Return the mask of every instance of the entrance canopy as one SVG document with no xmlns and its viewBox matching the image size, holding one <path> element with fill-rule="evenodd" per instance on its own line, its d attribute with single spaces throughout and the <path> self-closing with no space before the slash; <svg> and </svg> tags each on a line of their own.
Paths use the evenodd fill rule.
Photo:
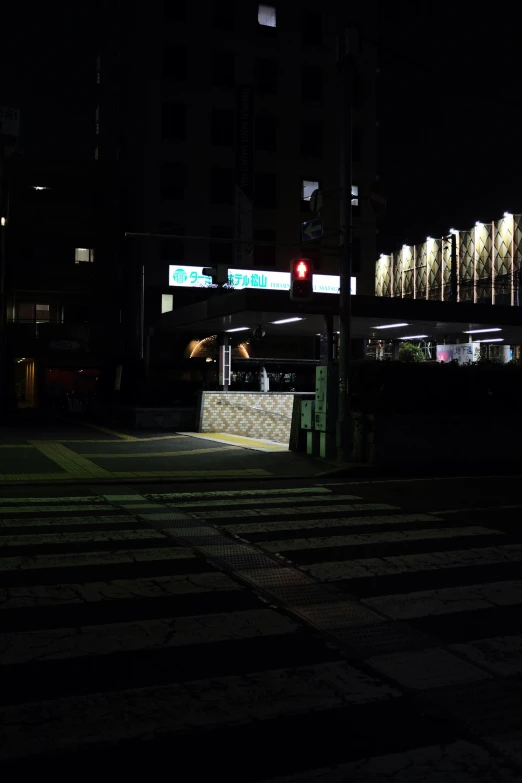
<svg viewBox="0 0 522 783">
<path fill-rule="evenodd" d="M 352 309 L 352 338 L 393 340 L 418 337 L 441 343 L 448 337 L 458 335 L 463 343 L 468 340 L 468 332 L 475 332 L 471 336 L 474 341 L 492 339 L 510 345 L 522 345 L 522 309 L 514 307 L 432 301 L 370 297 L 357 295 L 351 297 Z M 338 330 L 338 297 L 325 294 L 315 294 L 312 302 L 304 304 L 291 301 L 287 292 L 268 292 L 246 289 L 227 293 L 215 290 L 207 300 L 162 314 L 162 323 L 164 328 L 195 334 L 200 338 L 225 332 L 237 333 L 250 331 L 261 325 L 269 336 L 313 336 L 324 332 L 324 316 L 333 315 L 334 331 Z"/>
</svg>

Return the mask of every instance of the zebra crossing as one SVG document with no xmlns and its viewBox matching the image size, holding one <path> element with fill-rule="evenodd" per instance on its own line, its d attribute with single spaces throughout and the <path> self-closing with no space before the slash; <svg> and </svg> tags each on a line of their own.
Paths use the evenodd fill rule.
<svg viewBox="0 0 522 783">
<path fill-rule="evenodd" d="M 522 553 L 514 528 L 496 522 L 460 520 L 424 512 L 406 514 L 398 507 L 320 485 L 294 489 L 224 489 L 217 492 L 129 494 L 102 486 L 81 497 L 0 500 L 0 765 L 17 771 L 79 761 L 85 770 L 116 763 L 129 771 L 165 761 L 176 764 L 180 777 L 196 776 L 205 782 L 224 769 L 230 781 L 380 781 L 386 768 L 392 780 L 419 780 L 404 774 L 418 767 L 452 780 L 519 780 L 514 764 L 522 763 L 521 727 L 515 720 L 520 673 L 520 626 L 516 618 L 522 601 L 522 582 L 516 578 Z M 470 705 L 482 694 L 485 708 L 494 703 L 504 720 L 492 726 L 474 723 Z M 442 720 L 434 711 L 418 709 L 419 692 L 444 712 L 454 692 L 459 691 L 458 720 Z"/>
</svg>

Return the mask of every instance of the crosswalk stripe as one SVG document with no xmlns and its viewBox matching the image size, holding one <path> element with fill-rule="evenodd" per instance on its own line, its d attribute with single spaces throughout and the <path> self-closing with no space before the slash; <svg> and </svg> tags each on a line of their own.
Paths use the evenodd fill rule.
<svg viewBox="0 0 522 783">
<path fill-rule="evenodd" d="M 482 639 L 463 644 L 456 644 L 450 645 L 449 649 L 454 651 L 491 672 L 493 674 L 503 677 L 512 677 L 522 674 L 522 634 Z"/>
<path fill-rule="evenodd" d="M 265 505 L 279 503 L 285 504 L 324 503 L 332 503 L 332 496 L 310 495 L 302 498 L 297 496 L 289 497 L 272 497 L 232 499 L 227 499 L 226 502 L 227 507 L 240 506 Z M 223 506 L 223 499 L 218 499 L 210 500 L 190 501 L 178 503 L 164 503 L 168 508 L 202 508 L 214 506 Z M 361 500 L 360 496 L 344 495 L 342 499 L 351 500 Z"/>
<path fill-rule="evenodd" d="M 406 593 L 372 597 L 367 599 L 363 599 L 363 603 L 397 620 L 404 620 L 437 615 L 453 614 L 464 611 L 475 610 L 522 604 L 522 580 L 512 580 L 503 582 L 493 582 L 482 584 L 465 585 Z"/>
<path fill-rule="evenodd" d="M 439 552 L 378 558 L 370 558 L 353 561 L 334 561 L 326 563 L 314 563 L 302 567 L 316 577 L 328 581 L 333 581 L 341 579 L 353 579 L 409 573 L 430 570 L 438 570 L 446 568 L 462 568 L 507 563 L 522 562 L 522 544 L 508 544 L 494 547 Z"/>
<path fill-rule="evenodd" d="M 205 498 L 214 499 L 224 497 L 257 497 L 291 495 L 299 496 L 305 494 L 311 494 L 316 495 L 324 493 L 336 498 L 329 489 L 322 486 L 312 486 L 314 487 L 271 489 L 273 488 L 262 489 L 222 490 L 195 492 L 180 492 L 176 493 L 148 494 L 145 496 L 152 499 L 164 501 L 170 501 L 178 499 Z"/>
<path fill-rule="evenodd" d="M 0 634 L 0 665 L 20 665 L 27 662 L 81 657 L 87 653 L 91 655 L 104 655 L 129 651 L 201 644 L 210 644 L 223 641 L 294 633 L 300 628 L 294 621 L 269 609 L 259 609 L 248 611 L 175 618 L 168 617 L 164 619 L 83 627 L 80 638 L 76 627 Z"/>
<path fill-rule="evenodd" d="M 399 514 L 343 517 L 311 519 L 292 520 L 284 519 L 273 522 L 250 522 L 243 524 L 219 524 L 223 529 L 232 531 L 236 533 L 261 533 L 306 530 L 306 529 L 388 525 L 395 525 L 415 523 L 439 523 L 444 521 L 430 514 Z"/>
<path fill-rule="evenodd" d="M 441 528 L 437 530 L 424 530 L 390 533 L 379 533 L 331 536 L 312 538 L 276 540 L 262 541 L 262 547 L 271 551 L 284 551 L 329 548 L 348 546 L 366 546 L 379 543 L 418 541 L 442 538 L 449 538 L 495 534 L 503 535 L 502 531 L 476 526 L 459 528 Z"/>
<path fill-rule="evenodd" d="M 102 527 L 114 524 L 118 524 L 129 523 L 128 516 L 121 512 L 119 514 L 117 509 L 110 509 L 115 513 L 111 515 L 89 516 L 90 515 L 78 516 L 29 517 L 14 518 L 12 517 L 0 519 L 0 529 L 3 533 L 12 528 L 30 530 L 31 528 L 48 527 L 95 526 Z M 134 526 L 138 526 L 140 523 L 134 522 Z"/>
<path fill-rule="evenodd" d="M 84 553 L 38 555 L 31 557 L 8 557 L 0 558 L 0 583 L 2 572 L 11 573 L 15 570 L 70 568 L 81 566 L 110 565 L 122 563 L 135 563 L 158 560 L 166 560 L 191 559 L 195 557 L 190 551 L 182 547 L 171 546 L 167 548 L 152 548 L 127 551 L 123 549 L 115 552 L 95 551 Z"/>
<path fill-rule="evenodd" d="M 252 673 L 247 676 L 231 676 L 200 680 L 166 686 L 90 694 L 86 697 L 68 697 L 45 702 L 24 704 L 0 708 L 0 720 L 3 730 L 4 741 L 0 749 L 0 759 L 24 757 L 46 752 L 50 747 L 64 749 L 103 742 L 115 742 L 130 738 L 149 737 L 161 732 L 185 732 L 190 729 L 265 720 L 283 715 L 288 717 L 315 711 L 326 712 L 333 709 L 400 699 L 399 691 L 357 670 L 345 663 L 325 663 Z M 225 694 L 233 694 L 233 708 L 223 708 Z M 42 726 L 41 715 L 46 715 L 46 722 Z"/>
<path fill-rule="evenodd" d="M 96 532 L 60 533 L 45 533 L 20 536 L 0 536 L 0 551 L 5 555 L 9 555 L 9 549 L 14 547 L 19 548 L 44 545 L 75 544 L 82 543 L 119 542 L 143 540 L 144 542 L 153 539 L 165 539 L 164 533 L 150 529 L 134 530 L 130 529 L 106 532 L 102 530 Z"/>
<path fill-rule="evenodd" d="M 130 600 L 138 598 L 153 598 L 169 596 L 184 596 L 194 594 L 211 593 L 227 591 L 240 591 L 245 589 L 223 573 L 191 573 L 184 575 L 171 575 L 152 578 L 120 579 L 103 582 L 94 582 L 48 585 L 29 585 L 22 587 L 0 588 L 0 603 L 3 611 L 16 610 L 31 607 L 58 606 L 73 606 L 77 604 Z"/>
<path fill-rule="evenodd" d="M 265 516 L 276 517 L 284 515 L 291 515 L 327 513 L 354 511 L 393 510 L 399 507 L 382 503 L 350 503 L 334 504 L 336 503 L 326 506 L 320 506 L 312 505 L 295 508 L 279 507 L 267 509 L 252 509 L 209 511 L 192 512 L 194 517 L 203 519 L 236 517 L 251 516 Z"/>
<path fill-rule="evenodd" d="M 106 504 L 87 504 L 83 505 L 47 505 L 40 509 L 40 513 L 46 513 L 70 511 L 109 511 L 114 512 L 114 507 Z M 15 515 L 30 513 L 34 514 L 36 510 L 34 506 L 0 506 L 0 514 L 6 514 Z"/>
</svg>

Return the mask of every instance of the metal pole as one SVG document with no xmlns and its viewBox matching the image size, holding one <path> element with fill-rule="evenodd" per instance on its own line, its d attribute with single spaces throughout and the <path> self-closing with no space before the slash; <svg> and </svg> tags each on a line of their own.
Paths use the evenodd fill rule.
<svg viewBox="0 0 522 783">
<path fill-rule="evenodd" d="M 349 403 L 349 373 L 351 354 L 351 292 L 350 288 L 352 263 L 352 116 L 353 90 L 353 58 L 356 41 L 355 30 L 347 29 L 339 40 L 339 67 L 341 79 L 341 137 L 340 141 L 341 231 L 340 281 L 339 302 L 339 371 L 337 445 L 338 460 L 344 462 L 350 460 L 352 451 Z"/>
</svg>

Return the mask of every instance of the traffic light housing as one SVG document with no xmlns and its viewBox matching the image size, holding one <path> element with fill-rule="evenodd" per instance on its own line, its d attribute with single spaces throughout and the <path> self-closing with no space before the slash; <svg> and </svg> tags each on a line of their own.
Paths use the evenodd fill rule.
<svg viewBox="0 0 522 783">
<path fill-rule="evenodd" d="M 290 300 L 300 302 L 307 302 L 311 300 L 313 296 L 313 265 L 311 260 L 306 258 L 296 258 L 291 261 L 290 272 Z"/>
</svg>

